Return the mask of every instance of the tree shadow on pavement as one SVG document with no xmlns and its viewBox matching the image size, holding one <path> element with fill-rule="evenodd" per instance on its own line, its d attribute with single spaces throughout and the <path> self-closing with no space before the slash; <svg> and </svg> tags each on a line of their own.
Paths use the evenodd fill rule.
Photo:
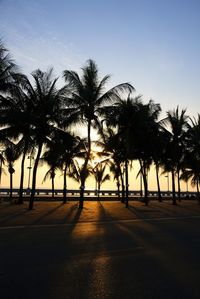
<svg viewBox="0 0 200 299">
<path fill-rule="evenodd" d="M 18 211 L 13 213 L 13 211 L 11 215 L 7 215 L 5 216 L 1 219 L 0 220 L 0 224 L 4 224 L 8 221 L 15 219 L 18 217 L 23 216 L 21 215 L 27 214 L 29 213 L 29 209 L 28 211 L 26 208 L 21 211 Z"/>
<path fill-rule="evenodd" d="M 46 217 L 51 215 L 56 211 L 64 205 L 62 203 L 60 204 L 54 208 L 50 210 L 35 220 L 31 223 L 31 225 L 40 224 L 41 224 L 43 220 L 45 220 Z"/>
</svg>

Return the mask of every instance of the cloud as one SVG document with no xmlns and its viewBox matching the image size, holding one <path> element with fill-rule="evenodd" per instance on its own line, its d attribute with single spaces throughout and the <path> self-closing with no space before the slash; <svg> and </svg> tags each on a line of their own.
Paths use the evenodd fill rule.
<svg viewBox="0 0 200 299">
<path fill-rule="evenodd" d="M 50 67 L 54 67 L 55 74 L 61 76 L 64 69 L 72 69 L 78 71 L 85 61 L 86 59 L 80 52 L 77 48 L 73 41 L 64 41 L 57 37 L 55 33 L 49 31 L 48 33 L 38 35 L 30 25 L 29 23 L 23 22 L 23 28 L 26 28 L 22 31 L 18 31 L 20 30 L 6 24 L 1 24 L 1 30 L 3 33 L 3 38 L 6 42 L 6 46 L 10 51 L 17 64 L 19 65 L 21 69 L 25 74 L 29 74 L 34 70 L 38 68 L 45 70 Z"/>
</svg>

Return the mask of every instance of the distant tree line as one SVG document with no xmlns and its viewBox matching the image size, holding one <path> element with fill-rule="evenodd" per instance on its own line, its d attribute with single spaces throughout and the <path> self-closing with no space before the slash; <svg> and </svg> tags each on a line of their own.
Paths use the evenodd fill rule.
<svg viewBox="0 0 200 299">
<path fill-rule="evenodd" d="M 37 172 L 39 164 L 46 163 L 49 167 L 44 179 L 50 178 L 52 183 L 52 196 L 54 196 L 54 180 L 57 171 L 61 171 L 63 175 L 63 203 L 67 202 L 67 177 L 71 177 L 80 184 L 80 197 L 79 208 L 83 208 L 85 183 L 89 175 L 94 175 L 98 192 L 103 182 L 110 179 L 112 174 L 117 186 L 119 198 L 128 208 L 129 192 L 129 167 L 132 161 L 139 161 L 140 169 L 139 174 L 143 178 L 144 192 L 144 202 L 148 206 L 148 183 L 147 176 L 151 166 L 155 164 L 155 178 L 157 182 L 158 194 L 158 200 L 162 201 L 161 191 L 159 179 L 161 173 L 170 173 L 172 184 L 172 199 L 174 206 L 180 198 L 180 180 L 190 181 L 197 189 L 197 198 L 199 203 L 200 157 L 200 116 L 196 119 L 192 119 L 186 114 L 186 110 L 180 110 L 178 106 L 174 110 L 168 111 L 164 119 L 159 120 L 161 109 L 160 105 L 151 100 L 144 104 L 141 96 L 134 96 L 135 89 L 130 83 L 120 84 L 106 91 L 106 86 L 111 76 L 106 76 L 100 79 L 96 63 L 92 60 L 88 60 L 81 70 L 81 75 L 71 70 L 63 70 L 63 76 L 65 83 L 61 88 L 57 88 L 57 78 L 53 78 L 52 69 L 44 72 L 39 69 L 32 72 L 30 79 L 19 71 L 4 44 L 0 41 L 0 141 L 2 149 L 0 155 L 0 178 L 5 167 L 7 166 L 10 178 L 10 196 L 12 200 L 12 191 L 14 168 L 14 162 L 21 157 L 21 169 L 18 204 L 23 203 L 25 159 L 34 155 L 34 161 L 30 194 L 29 209 L 33 208 L 36 186 Z M 81 125 L 87 127 L 87 138 L 83 139 L 75 135 L 74 126 Z M 93 165 L 92 161 L 93 157 L 92 142 L 101 149 L 97 154 L 101 161 Z M 92 127 L 98 134 L 98 141 L 91 140 L 91 131 Z M 177 181 L 177 191 L 174 185 Z M 111 171 L 106 174 L 107 169 Z"/>
</svg>

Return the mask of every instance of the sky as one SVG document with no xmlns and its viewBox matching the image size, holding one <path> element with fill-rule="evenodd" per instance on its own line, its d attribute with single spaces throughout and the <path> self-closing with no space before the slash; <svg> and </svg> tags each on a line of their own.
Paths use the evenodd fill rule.
<svg viewBox="0 0 200 299">
<path fill-rule="evenodd" d="M 55 74 L 60 77 L 60 84 L 62 84 L 62 72 L 66 69 L 71 69 L 80 72 L 80 69 L 88 59 L 95 59 L 101 75 L 110 74 L 112 75 L 108 88 L 123 82 L 129 82 L 135 87 L 137 94 L 143 94 L 144 102 L 153 99 L 156 103 L 160 103 L 163 111 L 161 116 L 165 116 L 166 111 L 173 109 L 178 105 L 181 109 L 186 108 L 189 115 L 195 118 L 200 110 L 199 92 L 200 74 L 200 1 L 192 0 L 128 0 L 121 1 L 115 0 L 75 0 L 71 1 L 65 0 L 0 0 L 1 17 L 0 22 L 0 37 L 6 45 L 18 65 L 25 74 L 29 74 L 34 70 L 38 68 L 45 70 L 53 65 Z"/>
</svg>

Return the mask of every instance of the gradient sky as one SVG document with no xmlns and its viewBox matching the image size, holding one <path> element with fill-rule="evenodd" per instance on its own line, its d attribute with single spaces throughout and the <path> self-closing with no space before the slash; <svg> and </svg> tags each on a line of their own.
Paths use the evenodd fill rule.
<svg viewBox="0 0 200 299">
<path fill-rule="evenodd" d="M 75 0 L 71 1 L 63 0 L 52 1 L 48 0 L 0 0 L 1 19 L 0 24 L 0 36 L 10 51 L 23 72 L 27 74 L 39 67 L 44 71 L 50 66 L 54 66 L 55 74 L 61 76 L 64 69 L 72 69 L 78 71 L 87 59 L 91 58 L 96 61 L 102 75 L 108 74 L 112 75 L 110 86 L 128 81 L 135 87 L 138 93 L 143 95 L 146 101 L 151 98 L 161 104 L 164 116 L 167 110 L 175 108 L 178 104 L 181 108 L 186 108 L 190 116 L 196 116 L 200 109 L 199 93 L 200 75 L 200 1 L 190 0 L 137 0 L 121 1 L 115 0 L 87 1 Z"/>
</svg>

